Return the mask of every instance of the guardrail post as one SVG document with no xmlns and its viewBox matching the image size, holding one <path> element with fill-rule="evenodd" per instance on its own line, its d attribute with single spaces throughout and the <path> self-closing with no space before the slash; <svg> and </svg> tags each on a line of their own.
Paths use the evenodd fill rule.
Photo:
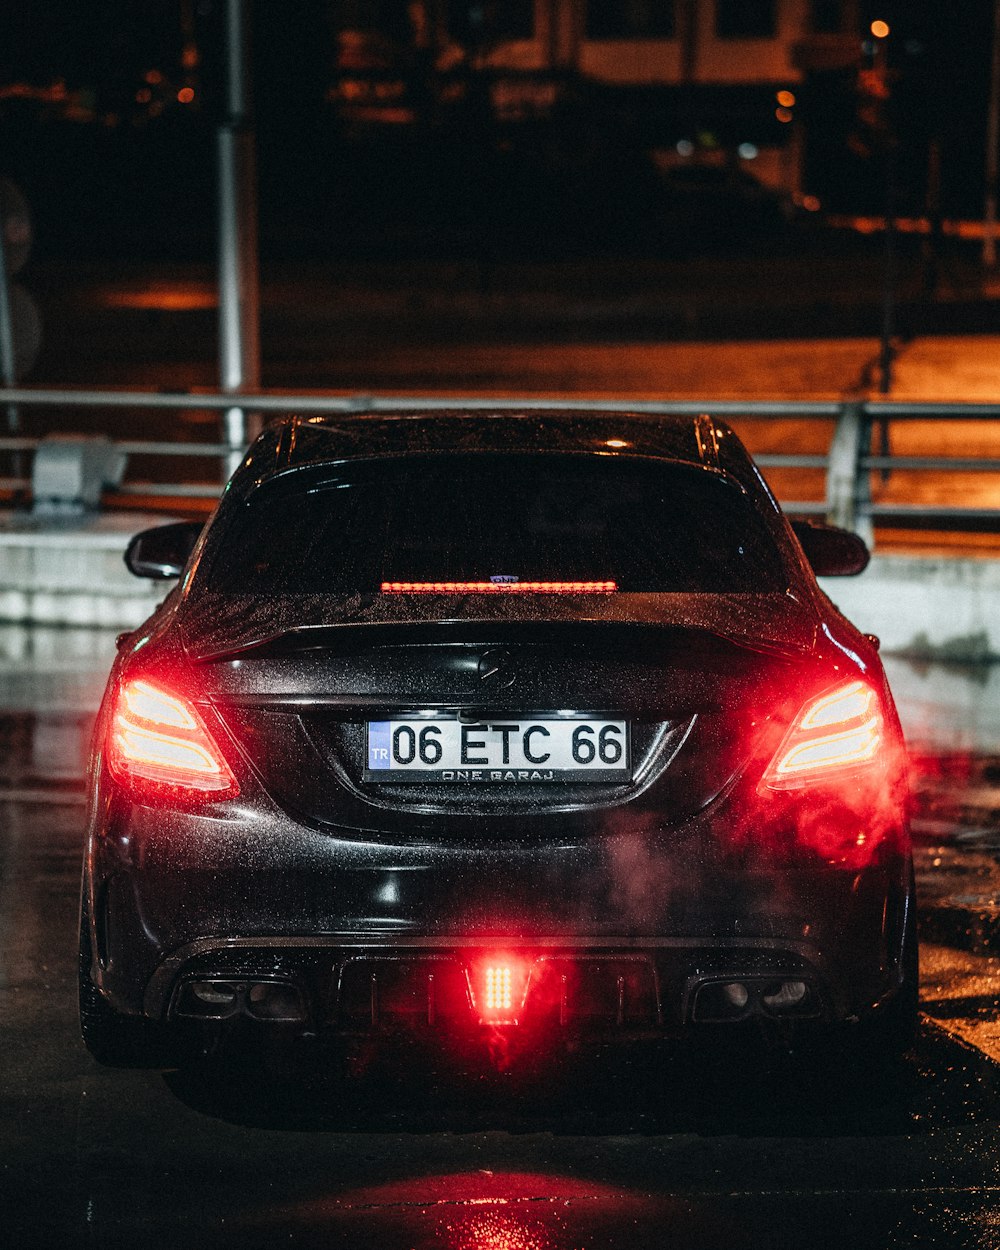
<svg viewBox="0 0 1000 1250">
<path fill-rule="evenodd" d="M 864 403 L 857 401 L 843 403 L 829 448 L 826 490 L 827 518 L 829 522 L 858 533 L 871 548 L 874 542 L 874 531 L 869 506 L 871 499 L 869 474 L 862 466 L 862 459 L 869 454 L 872 424 Z"/>
<path fill-rule="evenodd" d="M 5 388 L 12 388 L 16 385 L 15 352 L 10 297 L 9 274 L 7 262 L 2 218 L 0 218 L 0 383 Z M 6 419 L 7 431 L 14 433 L 19 429 L 19 413 L 16 405 L 9 404 L 6 411 Z M 15 466 L 15 472 L 19 472 L 19 466 Z"/>
</svg>

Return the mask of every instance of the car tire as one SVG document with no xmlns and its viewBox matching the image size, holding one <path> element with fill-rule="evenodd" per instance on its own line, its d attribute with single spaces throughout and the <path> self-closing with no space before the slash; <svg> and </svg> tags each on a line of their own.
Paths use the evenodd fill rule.
<svg viewBox="0 0 1000 1250">
<path fill-rule="evenodd" d="M 913 892 L 911 888 L 902 955 L 902 982 L 895 995 L 876 1012 L 869 1024 L 867 1039 L 885 1059 L 894 1060 L 913 1049 L 919 1035 L 919 950 L 915 919 L 916 911 Z"/>
<path fill-rule="evenodd" d="M 84 890 L 80 913 L 79 971 L 79 1018 L 82 1039 L 91 1056 L 102 1066 L 118 1068 L 144 1068 L 170 1066 L 169 1040 L 164 1027 L 143 1018 L 124 1015 L 111 1007 L 92 980 L 91 972 L 93 957 L 87 901 Z"/>
<path fill-rule="evenodd" d="M 898 1063 L 916 1045 L 919 1035 L 919 950 L 916 923 L 915 887 L 912 876 L 907 897 L 906 917 L 901 959 L 902 981 L 895 993 L 852 1030 L 850 1047 L 858 1063 L 891 1066 Z"/>
</svg>

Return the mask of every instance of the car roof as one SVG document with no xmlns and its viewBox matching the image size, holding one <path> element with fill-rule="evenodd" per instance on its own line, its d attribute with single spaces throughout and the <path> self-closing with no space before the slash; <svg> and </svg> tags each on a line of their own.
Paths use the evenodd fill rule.
<svg viewBox="0 0 1000 1250">
<path fill-rule="evenodd" d="M 727 425 L 705 414 L 677 415 L 561 409 L 500 410 L 492 409 L 443 409 L 304 417 L 291 415 L 271 424 L 254 445 L 238 477 L 248 474 L 255 485 L 285 471 L 346 460 L 442 453 L 580 453 L 650 457 L 725 472 L 741 481 L 757 476 L 742 445 Z"/>
</svg>

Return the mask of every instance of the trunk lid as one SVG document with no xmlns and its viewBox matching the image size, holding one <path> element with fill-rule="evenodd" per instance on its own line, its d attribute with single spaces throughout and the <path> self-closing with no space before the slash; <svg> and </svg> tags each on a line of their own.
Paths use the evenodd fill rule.
<svg viewBox="0 0 1000 1250">
<path fill-rule="evenodd" d="M 753 726 L 784 698 L 794 676 L 813 651 L 813 622 L 807 608 L 787 596 L 574 596 L 556 605 L 551 596 L 443 604 L 435 596 L 356 599 L 310 612 L 294 605 L 295 628 L 280 631 L 280 615 L 260 609 L 241 614 L 232 600 L 186 632 L 187 648 L 203 674 L 202 686 L 268 794 L 295 818 L 313 825 L 407 839 L 576 837 L 602 831 L 626 802 L 651 813 L 662 827 L 678 825 L 712 801 L 744 769 L 756 746 Z M 483 742 L 482 729 L 513 726 L 546 725 L 556 736 L 563 716 L 594 742 L 602 724 L 622 725 L 630 755 L 628 773 L 563 777 L 536 775 L 447 779 L 370 774 L 369 725 L 429 724 L 458 735 L 462 722 Z"/>
</svg>

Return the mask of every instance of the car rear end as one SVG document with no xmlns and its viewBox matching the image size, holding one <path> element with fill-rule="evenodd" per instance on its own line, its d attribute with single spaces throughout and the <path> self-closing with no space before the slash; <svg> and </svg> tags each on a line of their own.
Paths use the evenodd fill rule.
<svg viewBox="0 0 1000 1250">
<path fill-rule="evenodd" d="M 500 1031 L 511 1045 L 533 1050 L 565 1041 L 661 1037 L 712 1024 L 778 1020 L 831 1026 L 882 1011 L 900 995 L 913 920 L 900 731 L 873 647 L 823 603 L 767 491 L 720 468 L 658 457 L 512 451 L 451 449 L 306 464 L 268 475 L 224 501 L 182 590 L 120 656 L 102 713 L 87 874 L 96 982 L 114 1011 L 151 1020 L 222 1026 L 246 1019 L 306 1033 L 367 1040 L 394 1032 L 476 1047 Z"/>
</svg>

